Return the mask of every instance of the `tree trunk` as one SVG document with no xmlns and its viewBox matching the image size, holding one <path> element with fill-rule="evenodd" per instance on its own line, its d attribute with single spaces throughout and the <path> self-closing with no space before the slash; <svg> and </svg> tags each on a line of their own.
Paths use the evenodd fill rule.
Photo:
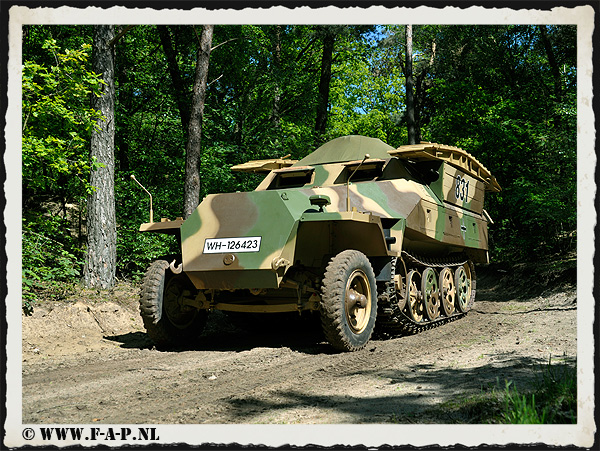
<svg viewBox="0 0 600 451">
<path fill-rule="evenodd" d="M 406 86 L 406 112 L 408 135 L 408 144 L 416 144 L 417 142 L 416 136 L 415 117 L 414 92 L 414 84 L 412 70 L 413 57 L 412 52 L 412 25 L 407 25 L 406 28 Z"/>
<path fill-rule="evenodd" d="M 184 218 L 187 218 L 195 209 L 199 203 L 200 199 L 200 182 L 199 171 L 200 167 L 201 145 L 202 124 L 205 100 L 208 71 L 214 25 L 203 25 L 200 40 L 200 46 L 198 53 L 193 90 L 192 105 L 188 131 L 188 139 L 186 147 L 186 158 L 184 192 Z"/>
<path fill-rule="evenodd" d="M 175 52 L 172 45 L 171 35 L 168 26 L 159 25 L 157 27 L 164 53 L 166 57 L 171 78 L 175 92 L 175 98 L 179 109 L 182 126 L 185 134 L 188 130 L 190 116 L 189 105 L 184 85 L 176 59 Z"/>
<path fill-rule="evenodd" d="M 276 25 L 273 34 L 273 67 L 274 91 L 272 111 L 272 125 L 275 130 L 279 131 L 281 128 L 281 115 L 280 111 L 281 107 L 281 92 L 280 87 L 281 73 L 281 25 Z"/>
<path fill-rule="evenodd" d="M 415 143 L 420 142 L 421 138 L 421 113 L 423 110 L 426 97 L 426 93 L 425 82 L 426 72 L 424 71 L 413 76 L 414 86 L 413 108 L 414 114 L 414 125 Z"/>
<path fill-rule="evenodd" d="M 117 100 L 127 114 L 120 117 L 119 128 L 119 132 L 115 132 L 115 141 L 116 145 L 115 164 L 119 171 L 125 173 L 129 172 L 130 168 L 129 156 L 130 128 L 130 119 L 133 115 L 133 100 L 134 96 L 133 91 L 133 85 L 128 78 L 125 68 L 130 64 L 124 57 L 118 58 L 127 52 L 122 52 L 118 55 L 115 55 L 115 78 L 119 88 Z"/>
<path fill-rule="evenodd" d="M 335 39 L 335 35 L 331 32 L 326 32 L 323 38 L 323 50 L 321 66 L 321 71 L 319 87 L 319 92 L 317 108 L 317 113 L 315 129 L 317 135 L 321 135 L 325 133 L 327 123 L 329 95 L 332 72 L 332 62 Z"/>
<path fill-rule="evenodd" d="M 242 102 L 242 106 L 238 110 L 238 118 L 235 123 L 233 133 L 234 142 L 237 146 L 241 146 L 243 141 L 244 122 L 245 122 L 244 118 L 244 114 L 245 102 Z"/>
<path fill-rule="evenodd" d="M 114 26 L 94 26 L 92 66 L 92 70 L 101 75 L 105 83 L 102 87 L 102 97 L 92 97 L 92 107 L 102 113 L 104 119 L 98 120 L 96 129 L 92 132 L 91 141 L 91 157 L 103 166 L 91 171 L 90 183 L 96 190 L 88 197 L 87 214 L 87 229 L 88 241 L 87 258 L 84 270 L 84 282 L 87 287 L 104 288 L 109 288 L 114 285 L 116 268 L 116 227 L 114 185 L 114 144 L 115 126 L 114 122 L 115 92 L 114 55 L 110 43 L 114 36 Z"/>
<path fill-rule="evenodd" d="M 554 92 L 556 97 L 559 102 L 562 96 L 560 71 L 557 62 L 553 49 L 547 34 L 547 29 L 545 25 L 539 25 L 538 28 L 541 35 L 541 39 L 545 49 L 548 60 L 549 65 L 553 76 L 554 82 Z"/>
</svg>

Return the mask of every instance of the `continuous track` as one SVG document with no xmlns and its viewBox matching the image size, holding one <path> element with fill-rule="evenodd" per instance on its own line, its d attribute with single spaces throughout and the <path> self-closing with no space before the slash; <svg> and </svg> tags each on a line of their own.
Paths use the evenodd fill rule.
<svg viewBox="0 0 600 451">
<path fill-rule="evenodd" d="M 406 275 L 412 269 L 417 269 L 421 274 L 426 267 L 439 268 L 450 267 L 454 271 L 462 265 L 468 264 L 471 274 L 471 292 L 469 301 L 467 305 L 467 310 L 471 308 L 475 297 L 476 283 L 474 264 L 463 255 L 446 259 L 432 259 L 415 256 L 403 251 L 401 257 L 392 260 L 392 269 L 391 280 L 387 282 L 378 298 L 378 312 L 377 321 L 379 332 L 391 335 L 405 335 L 414 334 L 440 326 L 464 317 L 468 313 L 457 310 L 450 316 L 441 315 L 436 319 L 431 321 L 424 318 L 420 321 L 416 321 L 409 316 L 407 312 L 408 306 L 406 288 Z M 404 273 L 402 283 L 402 289 L 398 292 L 395 287 L 394 279 L 397 265 L 402 264 Z"/>
</svg>

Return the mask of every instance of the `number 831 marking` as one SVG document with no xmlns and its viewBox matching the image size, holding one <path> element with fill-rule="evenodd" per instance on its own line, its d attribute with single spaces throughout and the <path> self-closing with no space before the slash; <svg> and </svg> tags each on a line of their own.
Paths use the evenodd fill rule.
<svg viewBox="0 0 600 451">
<path fill-rule="evenodd" d="M 468 200 L 469 190 L 469 181 L 457 174 L 456 179 L 456 184 L 455 195 L 457 200 L 459 199 L 462 201 Z"/>
</svg>

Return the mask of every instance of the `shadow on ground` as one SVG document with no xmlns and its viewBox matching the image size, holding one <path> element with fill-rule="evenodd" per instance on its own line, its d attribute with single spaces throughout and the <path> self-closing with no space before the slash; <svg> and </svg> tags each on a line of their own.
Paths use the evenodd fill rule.
<svg viewBox="0 0 600 451">
<path fill-rule="evenodd" d="M 213 311 L 199 340 L 184 346 L 161 349 L 167 351 L 244 351 L 259 347 L 287 347 L 295 351 L 310 354 L 336 353 L 324 340 L 319 320 L 318 313 L 300 315 L 296 313 L 276 314 L 255 314 Z M 556 262 L 551 260 L 537 264 L 513 264 L 502 262 L 477 266 L 477 294 L 474 313 L 506 315 L 506 312 L 485 312 L 477 308 L 477 300 L 500 302 L 531 300 L 537 296 L 549 296 L 563 290 L 569 294 L 576 289 L 576 256 Z M 121 335 L 103 337 L 109 340 L 121 343 L 121 347 L 142 349 L 153 348 L 153 343 L 144 332 L 134 332 Z M 576 297 L 569 295 L 565 305 L 517 312 L 513 314 L 523 315 L 536 311 L 559 310 L 576 310 Z M 380 335 L 377 331 L 373 338 L 387 338 L 386 334 Z"/>
<path fill-rule="evenodd" d="M 209 316 L 205 329 L 198 339 L 186 345 L 175 346 L 156 349 L 163 351 L 177 352 L 190 351 L 235 351 L 240 352 L 249 350 L 259 347 L 286 347 L 292 350 L 308 354 L 330 354 L 337 353 L 325 341 L 318 318 L 294 315 L 247 315 L 231 316 L 219 311 L 213 311 Z M 125 334 L 103 337 L 108 340 L 120 343 L 122 348 L 131 348 L 144 349 L 153 348 L 154 344 L 145 332 L 133 332 Z"/>
<path fill-rule="evenodd" d="M 230 423 L 270 422 L 277 417 L 278 412 L 293 411 L 299 420 L 307 416 L 319 423 L 318 410 L 330 410 L 324 417 L 330 418 L 333 412 L 340 423 L 406 423 L 471 424 L 497 422 L 499 413 L 503 404 L 502 397 L 507 381 L 518 388 L 520 393 L 528 393 L 540 382 L 545 360 L 507 355 L 502 363 L 492 363 L 474 368 L 441 368 L 430 365 L 409 366 L 407 370 L 372 371 L 380 378 L 387 379 L 387 385 L 392 387 L 395 394 L 390 396 L 388 389 L 383 396 L 357 397 L 343 394 L 346 387 L 340 387 L 340 394 L 327 395 L 301 392 L 301 388 L 287 391 L 271 391 L 261 398 L 250 396 L 237 396 L 229 400 Z M 553 364 L 554 368 L 575 367 L 573 360 Z M 358 370 L 356 374 L 367 375 L 370 373 Z"/>
<path fill-rule="evenodd" d="M 104 336 L 103 338 L 114 342 L 121 343 L 121 348 L 132 349 L 148 349 L 153 347 L 153 343 L 145 332 L 132 332 L 124 334 L 111 336 Z"/>
</svg>

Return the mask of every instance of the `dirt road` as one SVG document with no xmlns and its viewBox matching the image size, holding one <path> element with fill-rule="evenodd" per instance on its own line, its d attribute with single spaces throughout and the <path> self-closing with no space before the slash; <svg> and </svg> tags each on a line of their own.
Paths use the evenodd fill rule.
<svg viewBox="0 0 600 451">
<path fill-rule="evenodd" d="M 532 382 L 539 367 L 551 357 L 553 362 L 573 365 L 576 357 L 576 293 L 574 285 L 553 288 L 533 296 L 519 297 L 500 281 L 502 273 L 479 276 L 477 299 L 473 309 L 465 318 L 417 335 L 372 340 L 364 350 L 353 353 L 334 353 L 310 321 L 297 321 L 288 326 L 271 320 L 269 330 L 260 330 L 265 325 L 257 323 L 248 331 L 237 328 L 221 313 L 212 313 L 207 329 L 194 349 L 164 352 L 154 349 L 146 336 L 137 311 L 136 298 L 129 285 L 123 285 L 100 301 L 80 298 L 36 307 L 33 316 L 23 318 L 23 423 L 111 423 L 115 424 L 242 423 L 311 424 L 320 423 L 462 423 L 474 420 L 467 413 L 453 407 L 451 402 L 498 387 L 502 389 L 507 379 L 523 390 Z"/>
</svg>

